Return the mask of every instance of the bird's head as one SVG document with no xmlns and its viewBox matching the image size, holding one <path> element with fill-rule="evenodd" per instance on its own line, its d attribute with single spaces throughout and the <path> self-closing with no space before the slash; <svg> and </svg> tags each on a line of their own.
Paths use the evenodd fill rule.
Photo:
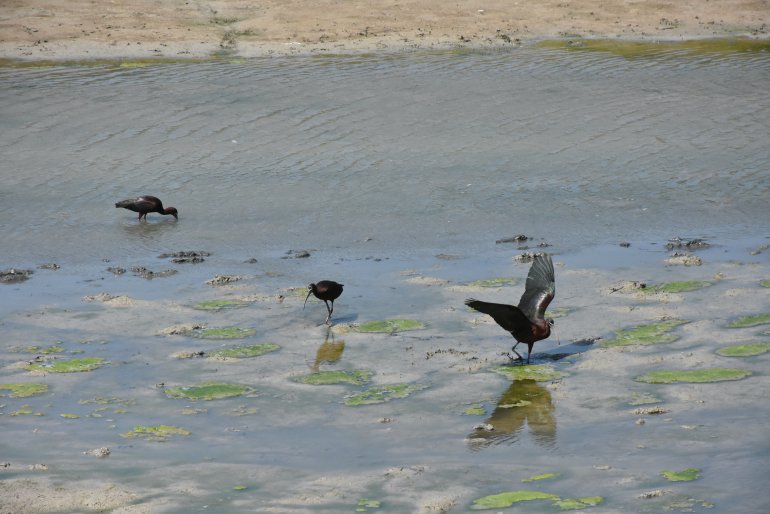
<svg viewBox="0 0 770 514">
<path fill-rule="evenodd" d="M 174 207 L 168 207 L 164 209 L 164 214 L 171 215 L 175 216 L 173 217 L 178 220 L 178 212 L 176 208 Z"/>
</svg>

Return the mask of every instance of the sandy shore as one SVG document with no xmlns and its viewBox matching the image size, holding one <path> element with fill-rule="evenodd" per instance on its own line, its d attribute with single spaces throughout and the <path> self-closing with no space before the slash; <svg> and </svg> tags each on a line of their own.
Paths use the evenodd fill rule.
<svg viewBox="0 0 770 514">
<path fill-rule="evenodd" d="M 163 58 L 206 57 L 224 50 L 245 56 L 440 48 L 459 46 L 503 46 L 534 38 L 546 38 L 570 35 L 586 37 L 618 37 L 640 39 L 675 39 L 744 36 L 766 38 L 770 4 L 767 0 L 681 2 L 644 0 L 546 0 L 535 2 L 492 0 L 465 0 L 459 3 L 424 0 L 377 2 L 357 0 L 342 3 L 323 0 L 267 0 L 257 4 L 243 0 L 193 0 L 182 3 L 170 0 L 116 0 L 98 4 L 85 0 L 8 0 L 0 12 L 0 58 L 16 59 Z"/>
</svg>

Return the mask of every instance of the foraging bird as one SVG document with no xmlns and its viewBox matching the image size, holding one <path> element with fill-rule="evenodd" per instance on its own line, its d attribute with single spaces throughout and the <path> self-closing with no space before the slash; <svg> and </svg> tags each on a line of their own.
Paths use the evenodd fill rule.
<svg viewBox="0 0 770 514">
<path fill-rule="evenodd" d="M 178 219 L 178 212 L 176 208 L 172 207 L 163 207 L 161 200 L 156 197 L 147 195 L 143 195 L 133 199 L 127 199 L 116 203 L 115 208 L 124 208 L 139 213 L 138 219 L 141 220 L 143 216 L 146 221 L 146 216 L 148 213 L 155 212 L 165 215 L 173 215 L 175 219 Z"/>
<path fill-rule="evenodd" d="M 517 355 L 519 360 L 523 360 L 516 350 L 516 346 L 520 343 L 526 343 L 528 347 L 527 363 L 529 363 L 530 355 L 535 342 L 549 337 L 554 323 L 553 319 L 544 317 L 545 310 L 555 295 L 555 285 L 553 264 L 550 256 L 541 254 L 535 257 L 527 277 L 525 290 L 517 306 L 485 302 L 471 298 L 466 300 L 465 304 L 478 311 L 490 315 L 498 325 L 510 332 L 517 342 L 511 350 Z"/>
<path fill-rule="evenodd" d="M 309 297 L 312 293 L 317 298 L 325 302 L 328 311 L 328 315 L 325 321 L 326 324 L 330 324 L 329 321 L 333 311 L 334 300 L 338 298 L 343 293 L 343 285 L 333 281 L 323 280 L 316 283 L 312 283 L 308 285 L 308 294 L 303 305 L 303 310 Z"/>
</svg>

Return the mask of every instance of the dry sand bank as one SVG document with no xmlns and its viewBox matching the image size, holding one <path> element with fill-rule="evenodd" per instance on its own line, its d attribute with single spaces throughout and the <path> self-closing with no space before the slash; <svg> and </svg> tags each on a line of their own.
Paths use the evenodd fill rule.
<svg viewBox="0 0 770 514">
<path fill-rule="evenodd" d="M 114 0 L 104 4 L 87 0 L 7 0 L 0 10 L 0 58 L 65 59 L 162 57 L 167 58 L 204 57 L 225 49 L 242 56 L 275 55 L 303 53 L 440 48 L 458 46 L 506 46 L 524 39 L 564 36 L 670 39 L 742 36 L 766 37 L 770 3 L 766 0 L 673 2 L 645 0 L 545 0 L 536 2 L 493 0 L 465 0 L 459 3 L 433 0 L 376 2 L 359 0 L 341 3 L 324 0 L 267 0 L 258 4 L 241 0 L 189 1 L 182 3 L 170 0 Z"/>
</svg>

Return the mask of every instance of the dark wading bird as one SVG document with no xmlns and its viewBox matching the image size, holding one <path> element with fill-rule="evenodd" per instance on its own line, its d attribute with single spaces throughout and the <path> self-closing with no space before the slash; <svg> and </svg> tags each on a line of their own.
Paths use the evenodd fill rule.
<svg viewBox="0 0 770 514">
<path fill-rule="evenodd" d="M 116 203 L 115 208 L 124 208 L 139 213 L 138 219 L 140 220 L 144 217 L 146 221 L 146 214 L 153 212 L 159 213 L 165 215 L 173 215 L 175 219 L 178 219 L 178 212 L 176 208 L 172 207 L 163 207 L 161 200 L 156 197 L 147 195 L 143 195 L 133 199 L 127 199 Z"/>
<path fill-rule="evenodd" d="M 527 363 L 529 363 L 532 348 L 535 342 L 549 337 L 551 333 L 551 327 L 554 323 L 553 319 L 544 317 L 545 310 L 555 295 L 555 285 L 553 264 L 550 255 L 537 255 L 532 264 L 526 280 L 525 290 L 517 306 L 485 302 L 470 298 L 465 301 L 466 305 L 478 311 L 489 315 L 504 329 L 510 332 L 517 342 L 512 349 L 520 361 L 524 359 L 516 352 L 516 346 L 520 343 L 526 343 L 528 347 Z"/>
<path fill-rule="evenodd" d="M 326 305 L 328 313 L 325 323 L 329 324 L 333 309 L 334 300 L 338 298 L 343 293 L 343 285 L 333 281 L 324 280 L 316 283 L 312 283 L 308 285 L 308 294 L 303 305 L 304 310 L 307 300 L 311 294 L 317 298 L 324 301 Z"/>
</svg>

